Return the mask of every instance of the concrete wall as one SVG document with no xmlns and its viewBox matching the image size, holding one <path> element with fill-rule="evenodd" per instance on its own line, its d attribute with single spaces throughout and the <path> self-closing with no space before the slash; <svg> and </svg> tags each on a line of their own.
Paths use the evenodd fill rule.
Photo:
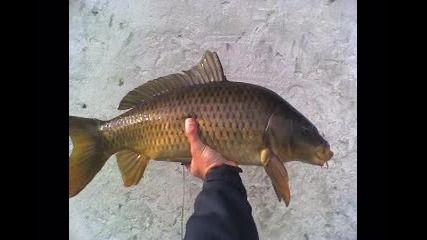
<svg viewBox="0 0 427 240">
<path fill-rule="evenodd" d="M 277 92 L 309 118 L 325 135 L 335 153 L 328 170 L 298 162 L 287 163 L 292 194 L 290 207 L 278 202 L 270 181 L 261 167 L 244 167 L 243 178 L 261 239 L 356 239 L 357 219 L 356 175 L 357 169 L 357 98 L 356 93 L 357 83 L 356 0 L 331 0 L 245 1 L 241 0 L 181 1 L 121 1 L 89 0 L 83 1 L 69 0 L 69 66 L 70 114 L 107 120 L 121 113 L 116 109 L 122 97 L 129 91 L 147 81 L 157 77 L 187 69 L 198 62 L 206 49 L 217 51 L 222 61 L 225 73 L 229 80 L 253 83 L 267 87 Z M 203 183 L 185 172 L 185 183 L 180 164 L 151 161 L 139 186 L 124 188 L 116 161 L 113 156 L 89 185 L 77 196 L 69 201 L 70 239 L 180 239 L 182 197 L 185 196 L 184 226 L 193 209 L 193 203 Z"/>
</svg>

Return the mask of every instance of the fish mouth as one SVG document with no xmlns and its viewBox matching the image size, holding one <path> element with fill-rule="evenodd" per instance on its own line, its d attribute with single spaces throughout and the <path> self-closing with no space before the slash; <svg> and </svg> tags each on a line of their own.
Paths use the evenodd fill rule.
<svg viewBox="0 0 427 240">
<path fill-rule="evenodd" d="M 316 159 L 317 164 L 323 167 L 325 164 L 327 168 L 329 167 L 328 162 L 333 156 L 334 154 L 330 149 L 329 147 L 323 147 L 322 149 L 316 152 Z"/>
</svg>

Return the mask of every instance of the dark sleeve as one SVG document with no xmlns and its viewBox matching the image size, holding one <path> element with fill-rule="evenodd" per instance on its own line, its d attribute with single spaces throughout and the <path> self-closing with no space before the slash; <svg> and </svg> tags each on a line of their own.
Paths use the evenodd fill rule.
<svg viewBox="0 0 427 240">
<path fill-rule="evenodd" d="M 205 239 L 234 239 L 232 240 L 241 239 L 249 240 L 252 239 L 259 239 L 256 227 L 252 214 L 252 209 L 247 199 L 247 195 L 239 174 L 242 170 L 240 168 L 227 165 L 223 165 L 211 169 L 206 177 L 202 190 L 197 197 L 195 202 L 193 215 L 189 219 L 186 226 L 185 240 Z"/>
</svg>

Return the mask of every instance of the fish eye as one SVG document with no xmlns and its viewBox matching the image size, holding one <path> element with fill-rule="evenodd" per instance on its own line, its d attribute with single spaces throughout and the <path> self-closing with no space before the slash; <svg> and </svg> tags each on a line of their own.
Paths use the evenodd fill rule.
<svg viewBox="0 0 427 240">
<path fill-rule="evenodd" d="M 311 131 L 306 127 L 302 127 L 302 130 L 303 134 L 307 135 L 310 134 Z"/>
</svg>

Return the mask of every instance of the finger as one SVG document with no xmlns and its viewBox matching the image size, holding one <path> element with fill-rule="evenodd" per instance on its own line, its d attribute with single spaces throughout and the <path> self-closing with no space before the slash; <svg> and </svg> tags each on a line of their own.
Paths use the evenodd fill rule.
<svg viewBox="0 0 427 240">
<path fill-rule="evenodd" d="M 185 121 L 185 129 L 186 135 L 190 144 L 191 148 L 191 152 L 193 156 L 195 155 L 199 155 L 201 154 L 201 150 L 205 148 L 205 147 L 204 143 L 200 140 L 199 135 L 198 137 L 197 125 L 194 119 L 190 118 L 187 118 Z"/>
<path fill-rule="evenodd" d="M 197 136 L 197 128 L 195 120 L 191 118 L 187 118 L 185 121 L 185 129 L 186 135 L 191 143 L 192 142 L 198 137 Z"/>
</svg>

